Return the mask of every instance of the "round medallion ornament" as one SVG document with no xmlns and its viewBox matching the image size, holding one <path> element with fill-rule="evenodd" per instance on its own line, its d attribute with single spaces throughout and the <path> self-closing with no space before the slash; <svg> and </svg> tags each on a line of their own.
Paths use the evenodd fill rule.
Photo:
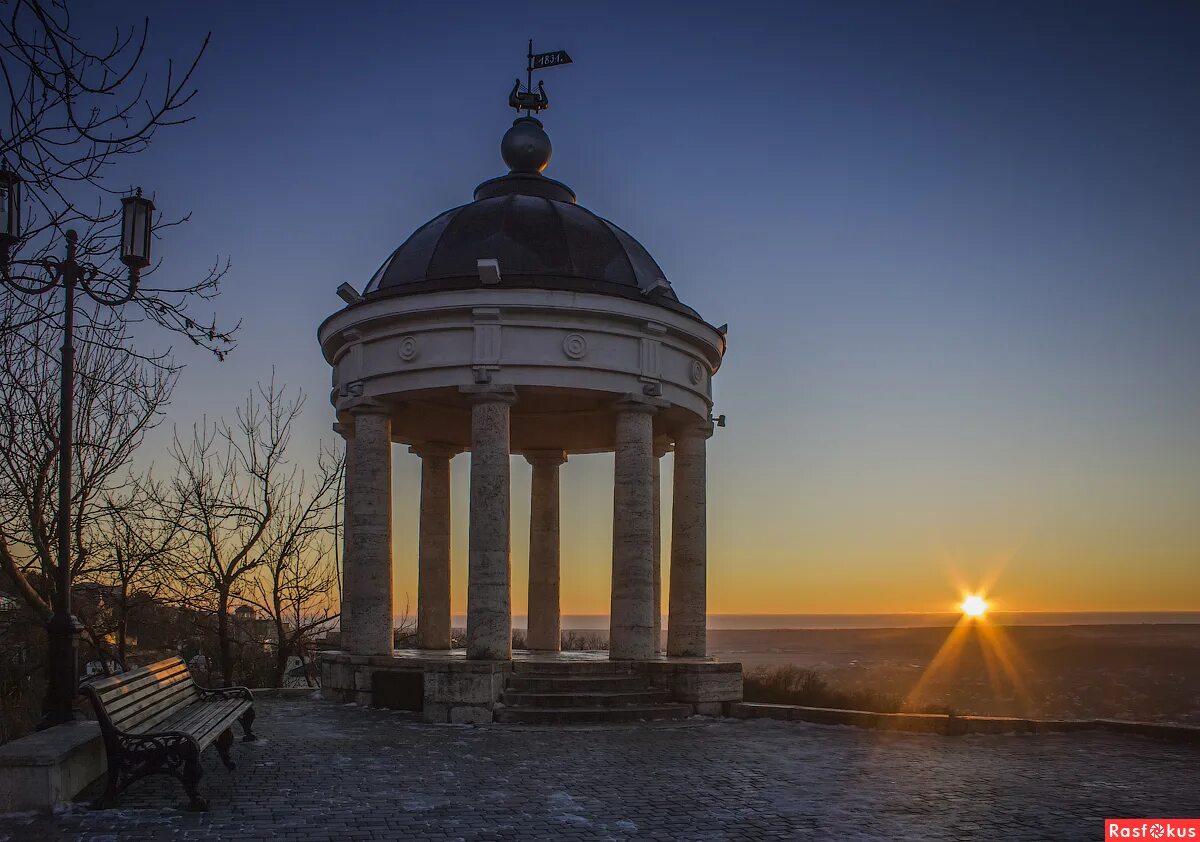
<svg viewBox="0 0 1200 842">
<path fill-rule="evenodd" d="M 690 367 L 689 377 L 693 384 L 699 384 L 703 380 L 705 372 L 704 367 L 699 361 L 693 360 Z"/>
<path fill-rule="evenodd" d="M 399 341 L 398 354 L 401 359 L 407 362 L 413 361 L 418 356 L 418 347 L 416 338 L 412 336 L 405 336 Z"/>
<path fill-rule="evenodd" d="M 577 360 L 584 358 L 588 351 L 586 339 L 581 335 L 577 333 L 571 333 L 564 338 L 562 346 L 566 356 L 572 359 Z"/>
</svg>

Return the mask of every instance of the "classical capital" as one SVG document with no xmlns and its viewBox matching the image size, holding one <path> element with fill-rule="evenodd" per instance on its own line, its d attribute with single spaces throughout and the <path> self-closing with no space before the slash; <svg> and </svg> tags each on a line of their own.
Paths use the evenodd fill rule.
<svg viewBox="0 0 1200 842">
<path fill-rule="evenodd" d="M 332 426 L 332 430 L 344 439 L 353 438 L 355 432 L 353 423 L 343 422 L 335 422 Z"/>
<path fill-rule="evenodd" d="M 618 411 L 629 411 L 653 414 L 670 406 L 669 402 L 663 399 L 642 394 L 632 393 L 626 393 L 615 401 L 615 405 Z"/>
<path fill-rule="evenodd" d="M 567 455 L 565 451 L 561 450 L 525 450 L 522 454 L 531 465 L 543 464 L 554 465 L 561 465 L 567 461 Z"/>
<path fill-rule="evenodd" d="M 653 453 L 656 458 L 660 458 L 674 449 L 674 445 L 667 437 L 655 437 L 653 444 Z"/>
<path fill-rule="evenodd" d="M 460 386 L 458 391 L 474 403 L 481 403 L 500 402 L 512 404 L 516 402 L 518 398 L 515 386 L 509 385 L 485 384 L 477 384 L 466 386 Z"/>
<path fill-rule="evenodd" d="M 447 443 L 435 442 L 428 442 L 409 446 L 409 452 L 423 458 L 452 458 L 456 455 L 463 452 L 465 448 L 460 446 Z"/>
<path fill-rule="evenodd" d="M 337 408 L 340 413 L 346 413 L 352 416 L 367 415 L 392 415 L 400 408 L 399 404 L 381 401 L 373 398 L 356 397 L 339 402 Z"/>
</svg>

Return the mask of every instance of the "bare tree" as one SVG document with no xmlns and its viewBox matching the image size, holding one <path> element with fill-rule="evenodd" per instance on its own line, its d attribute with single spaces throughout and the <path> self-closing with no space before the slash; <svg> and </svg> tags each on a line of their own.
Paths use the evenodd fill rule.
<svg viewBox="0 0 1200 842">
<path fill-rule="evenodd" d="M 316 638 L 331 627 L 338 617 L 334 592 L 334 573 L 327 556 L 295 554 L 265 568 L 265 574 L 255 581 L 250 602 L 266 612 L 274 627 L 274 686 L 285 686 L 289 659 L 293 655 L 300 659 L 309 685 L 314 684 L 310 668 Z"/>
<path fill-rule="evenodd" d="M 179 503 L 179 527 L 185 538 L 179 553 L 179 598 L 215 614 L 221 672 L 226 685 L 233 682 L 235 641 L 231 630 L 229 612 L 237 604 L 250 604 L 257 592 L 253 579 L 266 571 L 270 594 L 276 590 L 273 570 L 278 569 L 281 605 L 294 605 L 298 595 L 305 595 L 300 605 L 311 603 L 312 577 L 302 589 L 296 583 L 297 573 L 288 571 L 293 563 L 309 564 L 306 555 L 319 535 L 326 530 L 337 506 L 336 486 L 341 464 L 328 455 L 320 460 L 315 479 L 309 480 L 299 466 L 288 459 L 294 426 L 306 399 L 301 391 L 292 397 L 272 380 L 268 386 L 259 385 L 237 411 L 235 423 L 203 421 L 186 444 L 176 436 L 172 451 L 177 466 L 172 491 Z M 270 613 L 276 617 L 282 612 L 271 606 Z"/>
<path fill-rule="evenodd" d="M 336 514 L 340 504 L 341 478 L 345 463 L 341 455 L 323 448 L 319 455 L 316 470 L 311 483 L 302 472 L 279 502 L 270 531 L 270 552 L 246 598 L 248 602 L 265 612 L 272 621 L 275 640 L 275 686 L 283 686 L 289 656 L 296 655 L 307 665 L 316 634 L 328 630 L 338 616 L 336 590 L 337 570 L 330 562 L 330 552 L 336 542 Z"/>
<path fill-rule="evenodd" d="M 55 526 L 59 512 L 56 490 L 59 412 L 57 363 L 52 350 L 55 325 L 36 321 L 20 329 L 0 332 L 0 487 L 0 565 L 16 592 L 43 622 L 50 617 L 55 576 Z M 159 424 L 177 379 L 178 369 L 166 357 L 150 363 L 121 349 L 128 337 L 126 327 L 112 316 L 79 328 L 80 349 L 77 360 L 78 386 L 74 422 L 74 477 L 71 503 L 72 569 L 73 578 L 95 574 L 105 563 L 97 548 L 106 542 L 103 508 L 130 487 L 129 462 L 148 430 Z M 0 302 L 0 320 L 20 305 L 9 298 Z M 91 341 L 100 333 L 107 341 Z"/>
<path fill-rule="evenodd" d="M 97 551 L 102 557 L 92 578 L 106 587 L 106 601 L 111 618 L 107 631 L 116 639 L 115 657 L 123 669 L 128 667 L 127 661 L 130 624 L 158 600 L 178 552 L 181 539 L 177 526 L 181 517 L 178 500 L 173 499 L 149 471 L 105 498 L 99 514 L 102 537 Z"/>
<path fill-rule="evenodd" d="M 417 626 L 416 617 L 410 613 L 410 598 L 406 592 L 403 611 L 393 620 L 393 648 L 404 648 L 416 645 L 417 637 Z"/>
</svg>

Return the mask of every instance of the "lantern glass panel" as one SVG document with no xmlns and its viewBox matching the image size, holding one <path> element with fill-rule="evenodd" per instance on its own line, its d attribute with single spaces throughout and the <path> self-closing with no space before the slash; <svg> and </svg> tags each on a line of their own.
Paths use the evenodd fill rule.
<svg viewBox="0 0 1200 842">
<path fill-rule="evenodd" d="M 150 261 L 150 245 L 151 237 L 150 214 L 152 206 L 149 201 L 138 197 L 125 200 L 124 207 L 122 241 L 122 259 L 129 265 L 148 265 Z"/>
<path fill-rule="evenodd" d="M 20 191 L 19 182 L 8 173 L 2 173 L 0 177 L 0 236 L 5 236 L 14 240 L 18 238 L 20 233 Z"/>
</svg>

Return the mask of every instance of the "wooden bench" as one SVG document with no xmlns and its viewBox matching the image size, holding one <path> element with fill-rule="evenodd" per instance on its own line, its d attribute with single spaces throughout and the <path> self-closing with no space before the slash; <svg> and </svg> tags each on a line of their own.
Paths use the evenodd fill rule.
<svg viewBox="0 0 1200 842">
<path fill-rule="evenodd" d="M 246 742 L 256 740 L 251 728 L 255 716 L 251 691 L 244 687 L 208 689 L 196 685 L 183 658 L 173 657 L 123 674 L 86 683 L 80 689 L 90 698 L 99 722 L 109 765 L 105 790 L 94 806 L 110 807 L 118 794 L 139 778 L 155 774 L 171 775 L 181 782 L 190 800 L 189 809 L 206 810 L 207 803 L 196 790 L 203 771 L 198 758 L 206 747 L 214 743 L 226 768 L 235 768 L 228 752 L 233 742 L 232 723 L 240 722 Z"/>
</svg>

